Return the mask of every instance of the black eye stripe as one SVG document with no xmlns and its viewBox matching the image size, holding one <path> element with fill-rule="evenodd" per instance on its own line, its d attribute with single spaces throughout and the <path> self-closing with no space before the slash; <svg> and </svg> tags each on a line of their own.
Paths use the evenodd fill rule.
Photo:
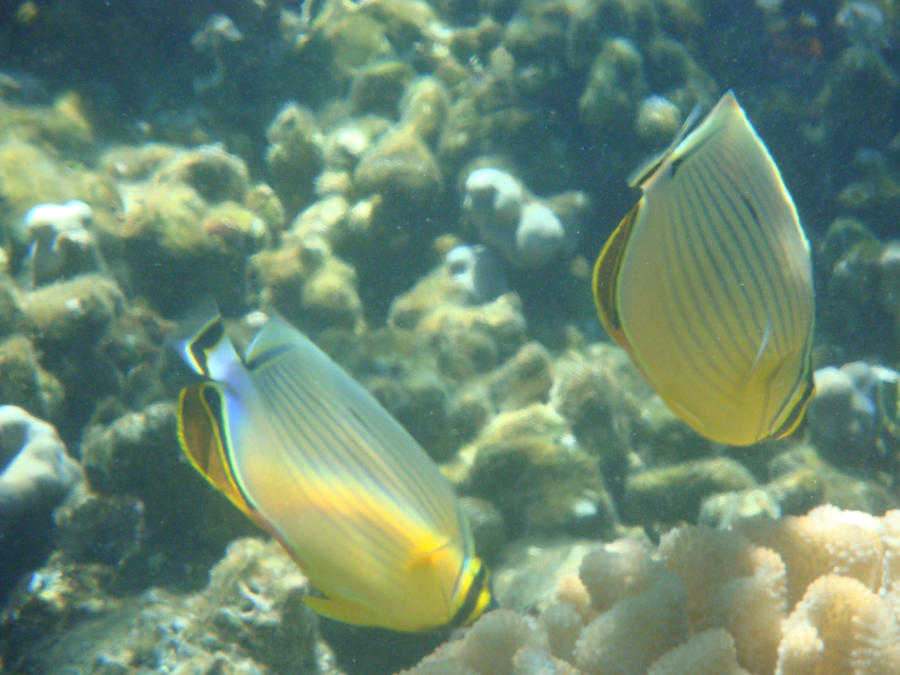
<svg viewBox="0 0 900 675">
<path fill-rule="evenodd" d="M 200 331 L 197 334 L 187 347 L 193 362 L 198 369 L 204 376 L 209 377 L 209 373 L 207 361 L 207 355 L 224 337 L 224 327 L 222 322 L 217 316 L 216 320 L 212 321 Z"/>
</svg>

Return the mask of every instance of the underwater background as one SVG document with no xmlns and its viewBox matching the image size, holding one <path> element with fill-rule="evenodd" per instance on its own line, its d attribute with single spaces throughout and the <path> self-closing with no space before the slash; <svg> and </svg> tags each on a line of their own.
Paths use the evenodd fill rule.
<svg viewBox="0 0 900 675">
<path fill-rule="evenodd" d="M 313 1 L 27 0 L 0 3 L 0 671 L 12 673 L 529 673 L 900 673 L 900 343 L 900 6 L 892 0 L 317 0 Z M 180 388 L 196 380 L 168 344 L 175 326 L 209 295 L 215 298 L 234 335 L 247 342 L 266 311 L 278 311 L 360 381 L 437 461 L 459 495 L 500 604 L 466 629 L 419 636 L 355 627 L 319 618 L 301 602 L 310 586 L 288 555 L 195 473 L 177 445 L 175 400 Z M 636 167 L 670 143 L 695 105 L 705 110 L 731 88 L 781 171 L 811 246 L 815 281 L 814 396 L 801 427 L 788 438 L 736 449 L 699 437 L 671 413 L 599 325 L 591 294 L 591 268 L 604 242 L 640 195 L 627 181 Z"/>
</svg>

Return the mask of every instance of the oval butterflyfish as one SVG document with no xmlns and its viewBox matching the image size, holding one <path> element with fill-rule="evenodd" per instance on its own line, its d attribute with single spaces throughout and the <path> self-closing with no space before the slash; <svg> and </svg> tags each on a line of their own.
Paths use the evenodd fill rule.
<svg viewBox="0 0 900 675">
<path fill-rule="evenodd" d="M 283 545 L 321 595 L 303 599 L 315 612 L 343 622 L 411 633 L 469 624 L 492 602 L 487 569 L 475 553 L 469 526 L 451 486 L 424 450 L 376 400 L 312 342 L 280 317 L 272 316 L 258 332 L 242 359 L 226 334 L 218 312 L 202 319 L 200 327 L 174 345 L 189 366 L 206 379 L 182 389 L 177 404 L 178 439 L 191 464 L 236 506 Z"/>
<path fill-rule="evenodd" d="M 730 445 L 745 445 L 785 436 L 796 428 L 814 391 L 811 361 L 814 303 L 810 249 L 792 199 L 773 160 L 732 93 L 727 92 L 698 126 L 685 135 L 691 119 L 667 151 L 635 180 L 644 194 L 605 243 L 593 273 L 593 294 L 601 323 L 616 342 L 624 347 L 649 384 L 675 414 L 704 437 Z"/>
</svg>

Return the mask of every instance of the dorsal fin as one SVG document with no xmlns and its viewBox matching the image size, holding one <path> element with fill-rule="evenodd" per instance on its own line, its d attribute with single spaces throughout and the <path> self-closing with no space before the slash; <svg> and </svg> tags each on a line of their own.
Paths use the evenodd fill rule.
<svg viewBox="0 0 900 675">
<path fill-rule="evenodd" d="M 701 111 L 699 103 L 692 110 L 669 145 L 663 150 L 642 163 L 636 170 L 629 175 L 628 180 L 629 187 L 638 187 L 650 176 L 656 171 L 659 167 L 672 153 L 678 146 L 697 121 Z"/>
</svg>

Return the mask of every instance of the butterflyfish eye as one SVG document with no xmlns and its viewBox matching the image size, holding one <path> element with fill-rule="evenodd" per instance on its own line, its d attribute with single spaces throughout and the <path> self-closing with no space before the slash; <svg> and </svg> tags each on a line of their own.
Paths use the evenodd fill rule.
<svg viewBox="0 0 900 675">
<path fill-rule="evenodd" d="M 732 93 L 728 91 L 699 125 L 687 134 L 688 123 L 669 149 L 636 178 L 644 195 L 611 235 L 594 266 L 593 293 L 599 317 L 610 336 L 627 351 L 639 370 L 672 411 L 701 435 L 731 445 L 747 445 L 788 434 L 800 423 L 812 393 L 811 360 L 814 307 L 810 252 L 794 203 L 769 152 Z"/>
<path fill-rule="evenodd" d="M 408 632 L 430 631 L 471 622 L 491 603 L 487 569 L 475 554 L 470 531 L 452 488 L 428 455 L 377 401 L 314 344 L 279 317 L 272 317 L 259 331 L 243 358 L 234 350 L 217 313 L 200 322 L 201 328 L 175 344 L 186 363 L 208 381 L 186 387 L 180 395 L 178 406 L 178 439 L 191 464 L 238 508 L 277 539 L 300 566 L 320 595 L 305 598 L 306 604 L 322 615 L 344 622 Z"/>
</svg>

